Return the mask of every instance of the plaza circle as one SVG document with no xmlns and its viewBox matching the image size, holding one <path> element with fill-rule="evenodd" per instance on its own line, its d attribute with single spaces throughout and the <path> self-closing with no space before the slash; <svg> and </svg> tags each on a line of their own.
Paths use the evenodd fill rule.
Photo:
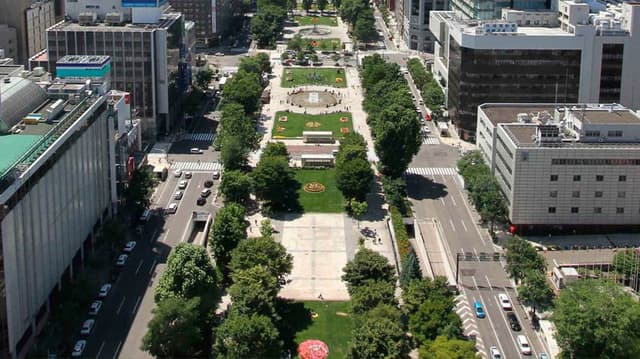
<svg viewBox="0 0 640 359">
<path fill-rule="evenodd" d="M 338 104 L 338 98 L 333 94 L 329 92 L 323 91 L 299 91 L 288 96 L 288 102 L 297 107 L 301 107 L 318 108 L 323 107 L 325 108 L 334 106 Z"/>
</svg>

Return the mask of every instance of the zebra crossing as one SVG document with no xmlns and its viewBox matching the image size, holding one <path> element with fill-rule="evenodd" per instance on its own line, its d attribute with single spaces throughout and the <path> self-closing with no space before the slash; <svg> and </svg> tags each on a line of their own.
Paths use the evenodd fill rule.
<svg viewBox="0 0 640 359">
<path fill-rule="evenodd" d="M 440 144 L 440 142 L 436 137 L 432 137 L 431 136 L 423 138 L 423 144 L 432 145 L 436 145 Z"/>
<path fill-rule="evenodd" d="M 174 170 L 180 169 L 186 171 L 210 171 L 208 172 L 219 170 L 217 171 L 222 171 L 222 164 L 215 162 L 188 162 L 173 162 L 171 165 L 171 169 Z"/>
<path fill-rule="evenodd" d="M 408 168 L 405 172 L 406 175 L 412 175 L 410 174 L 417 175 L 427 176 L 440 175 L 457 175 L 457 172 L 455 168 L 447 167 L 429 167 L 427 168 Z"/>
<path fill-rule="evenodd" d="M 198 141 L 207 142 L 211 142 L 215 139 L 215 134 L 213 133 L 185 133 L 182 138 L 184 140 Z"/>
</svg>

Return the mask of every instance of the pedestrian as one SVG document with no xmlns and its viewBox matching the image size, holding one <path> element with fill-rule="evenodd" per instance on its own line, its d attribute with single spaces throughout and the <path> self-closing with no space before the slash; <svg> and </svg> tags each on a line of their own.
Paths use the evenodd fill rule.
<svg viewBox="0 0 640 359">
<path fill-rule="evenodd" d="M 257 227 L 258 224 L 257 219 L 255 219 L 255 224 Z"/>
</svg>

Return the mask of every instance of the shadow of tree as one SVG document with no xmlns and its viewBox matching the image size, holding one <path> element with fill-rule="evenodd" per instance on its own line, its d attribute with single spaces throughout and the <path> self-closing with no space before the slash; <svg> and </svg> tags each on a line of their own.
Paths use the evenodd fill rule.
<svg viewBox="0 0 640 359">
<path fill-rule="evenodd" d="M 405 177 L 407 185 L 407 192 L 409 197 L 417 200 L 432 199 L 437 199 L 446 197 L 448 193 L 446 185 L 432 181 L 432 180 L 423 176 L 412 174 L 410 174 Z"/>
<path fill-rule="evenodd" d="M 307 308 L 303 302 L 295 302 L 289 299 L 279 298 L 276 304 L 276 309 L 280 319 L 277 324 L 279 328 L 280 334 L 284 344 L 282 348 L 286 351 L 288 349 L 293 353 L 295 353 L 297 349 L 297 345 L 295 341 L 296 332 L 297 333 L 307 328 L 312 324 L 311 311 Z"/>
</svg>

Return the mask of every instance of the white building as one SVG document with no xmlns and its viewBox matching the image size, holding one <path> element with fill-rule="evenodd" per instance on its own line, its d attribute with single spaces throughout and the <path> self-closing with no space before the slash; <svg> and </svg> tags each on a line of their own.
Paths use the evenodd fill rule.
<svg viewBox="0 0 640 359">
<path fill-rule="evenodd" d="M 452 12 L 431 12 L 430 28 L 436 39 L 433 69 L 434 75 L 445 84 L 448 115 L 466 137 L 474 137 L 477 106 L 483 103 L 495 102 L 532 103 L 575 103 L 579 102 L 596 103 L 619 103 L 634 109 L 640 108 L 640 74 L 637 65 L 640 54 L 640 3 L 625 2 L 621 5 L 609 5 L 606 10 L 595 14 L 589 14 L 589 5 L 573 1 L 561 1 L 559 23 L 544 12 L 508 12 L 503 15 L 506 20 L 481 21 L 477 20 L 462 20 Z"/>
<path fill-rule="evenodd" d="M 477 131 L 477 143 L 507 199 L 509 210 L 509 219 L 519 231 L 562 231 L 587 228 L 605 229 L 637 226 L 640 222 L 640 117 L 632 111 L 620 105 L 565 105 L 555 106 L 551 104 L 484 104 L 478 107 Z"/>
<path fill-rule="evenodd" d="M 427 52 L 433 52 L 434 37 L 429 29 L 430 11 L 443 10 L 448 8 L 449 0 L 398 0 L 399 5 L 395 10 L 395 14 L 398 21 L 398 32 L 402 35 L 402 39 L 410 49 Z"/>
</svg>

